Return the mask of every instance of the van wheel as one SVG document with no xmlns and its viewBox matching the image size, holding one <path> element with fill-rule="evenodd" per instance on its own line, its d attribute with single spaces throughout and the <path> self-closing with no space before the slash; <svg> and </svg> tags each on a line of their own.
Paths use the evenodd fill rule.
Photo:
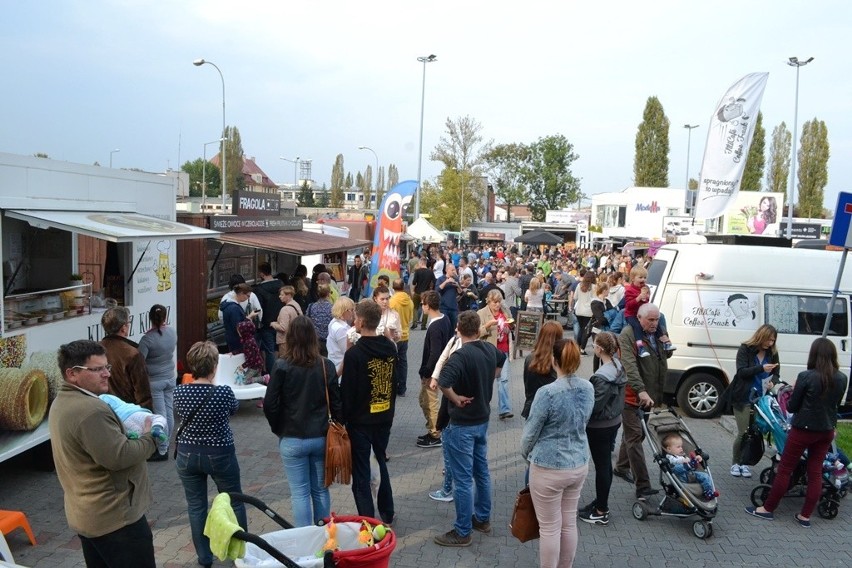
<svg viewBox="0 0 852 568">
<path fill-rule="evenodd" d="M 680 408 L 689 416 L 695 418 L 711 418 L 717 416 L 721 410 L 719 401 L 723 388 L 722 382 L 718 378 L 706 373 L 698 373 L 686 379 L 677 391 L 677 401 Z"/>
</svg>

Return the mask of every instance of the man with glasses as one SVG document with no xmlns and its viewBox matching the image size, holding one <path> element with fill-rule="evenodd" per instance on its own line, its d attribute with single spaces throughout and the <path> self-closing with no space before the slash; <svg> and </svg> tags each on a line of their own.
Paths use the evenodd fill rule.
<svg viewBox="0 0 852 568">
<path fill-rule="evenodd" d="M 144 358 L 138 349 L 138 344 L 128 338 L 131 328 L 129 310 L 124 307 L 115 307 L 107 310 L 103 315 L 101 320 L 106 336 L 100 343 L 104 347 L 108 361 L 112 366 L 111 375 L 108 386 L 109 392 L 126 402 L 134 403 L 147 409 L 153 411 L 150 382 Z"/>
<path fill-rule="evenodd" d="M 81 340 L 60 346 L 58 364 L 64 380 L 48 418 L 52 449 L 57 475 L 64 492 L 64 508 L 69 527 L 79 535 L 86 566 L 119 566 L 133 568 L 155 568 L 155 563 L 152 533 L 145 515 L 152 501 L 145 460 L 156 451 L 156 443 L 150 432 L 152 424 L 147 420 L 139 439 L 128 439 L 126 431 L 118 417 L 97 395 L 108 393 L 110 384 L 110 368 L 104 347 L 95 341 Z"/>
</svg>

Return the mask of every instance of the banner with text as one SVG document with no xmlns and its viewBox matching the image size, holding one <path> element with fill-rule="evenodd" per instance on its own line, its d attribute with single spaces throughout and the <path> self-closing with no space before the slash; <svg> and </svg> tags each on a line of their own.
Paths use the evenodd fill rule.
<svg viewBox="0 0 852 568">
<path fill-rule="evenodd" d="M 700 177 L 695 214 L 698 218 L 710 219 L 720 216 L 730 207 L 738 192 L 753 135 L 762 97 L 768 78 L 768 73 L 752 73 L 744 77 L 731 86 L 719 102 L 710 121 Z"/>
</svg>

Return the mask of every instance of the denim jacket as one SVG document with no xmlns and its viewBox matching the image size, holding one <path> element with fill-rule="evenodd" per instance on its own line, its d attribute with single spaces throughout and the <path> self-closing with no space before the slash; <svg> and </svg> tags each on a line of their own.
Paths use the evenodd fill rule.
<svg viewBox="0 0 852 568">
<path fill-rule="evenodd" d="M 586 425 L 591 415 L 594 403 L 594 389 L 590 382 L 575 375 L 569 377 L 560 377 L 553 382 L 540 388 L 534 398 L 528 419 L 524 427 L 521 443 L 521 452 L 524 459 L 541 467 L 553 469 L 575 469 L 588 463 L 589 455 L 586 433 Z"/>
</svg>

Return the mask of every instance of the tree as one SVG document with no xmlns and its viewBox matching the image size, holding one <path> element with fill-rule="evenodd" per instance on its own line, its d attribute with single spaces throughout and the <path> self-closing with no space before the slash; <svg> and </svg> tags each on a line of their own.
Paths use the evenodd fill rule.
<svg viewBox="0 0 852 568">
<path fill-rule="evenodd" d="M 189 179 L 190 197 L 198 197 L 204 195 L 208 197 L 219 197 L 221 194 L 221 173 L 218 166 L 210 162 L 205 165 L 202 157 L 195 160 L 186 162 L 181 166 L 181 170 L 189 174 Z M 203 191 L 202 183 L 206 180 L 206 192 Z"/>
<path fill-rule="evenodd" d="M 376 201 L 376 208 L 380 207 L 385 191 L 384 192 L 385 182 L 384 180 L 385 176 L 385 171 L 383 166 L 380 166 L 378 171 L 375 185 Z"/>
<path fill-rule="evenodd" d="M 780 192 L 785 194 L 785 201 L 789 201 L 787 198 L 787 191 L 789 178 L 792 142 L 792 133 L 787 129 L 786 124 L 783 122 L 773 129 L 772 138 L 769 154 L 769 167 L 767 173 L 767 190 L 770 192 Z"/>
<path fill-rule="evenodd" d="M 343 207 L 344 199 L 344 185 L 345 181 L 344 174 L 344 159 L 342 154 L 338 154 L 336 157 L 331 176 L 330 205 L 333 208 L 339 208 Z"/>
<path fill-rule="evenodd" d="M 298 206 L 303 207 L 314 207 L 315 205 L 313 194 L 313 192 L 308 183 L 305 179 L 301 185 L 297 200 Z"/>
<path fill-rule="evenodd" d="M 38 152 L 34 154 L 34 157 L 41 158 L 49 159 L 49 155 L 46 153 L 40 152 Z"/>
<path fill-rule="evenodd" d="M 824 189 L 827 184 L 828 178 L 827 164 L 830 154 L 826 123 L 815 118 L 813 120 L 805 122 L 803 126 L 801 144 L 798 153 L 799 166 L 798 175 L 798 213 L 809 218 L 822 217 L 824 193 Z"/>
<path fill-rule="evenodd" d="M 634 185 L 638 187 L 668 187 L 669 151 L 669 129 L 670 123 L 664 112 L 663 107 L 657 97 L 653 96 L 648 98 L 643 114 L 643 121 L 639 124 L 635 142 L 634 177 Z"/>
<path fill-rule="evenodd" d="M 699 184 L 698 180 L 694 178 L 690 178 L 688 184 L 688 189 L 691 190 L 698 190 L 699 186 Z"/>
<path fill-rule="evenodd" d="M 225 152 L 227 179 L 226 187 L 232 194 L 233 190 L 242 190 L 246 188 L 245 179 L 242 172 L 244 161 L 244 153 L 238 128 L 234 126 L 228 126 L 225 130 L 225 135 L 226 140 L 222 142 Z"/>
<path fill-rule="evenodd" d="M 388 168 L 388 173 L 387 190 L 391 189 L 399 183 L 399 175 L 398 168 L 394 164 L 390 164 Z"/>
<path fill-rule="evenodd" d="M 754 134 L 743 173 L 740 189 L 746 191 L 761 191 L 761 181 L 763 177 L 765 164 L 765 130 L 763 126 L 763 119 L 762 112 L 759 112 L 756 121 Z"/>
<path fill-rule="evenodd" d="M 351 190 L 354 187 L 353 182 L 353 177 L 350 171 L 346 176 L 344 186 L 347 190 Z"/>
<path fill-rule="evenodd" d="M 493 183 L 496 198 L 507 207 L 507 222 L 511 222 L 511 212 L 512 206 L 528 202 L 528 195 L 527 188 L 524 184 L 524 165 L 529 156 L 529 148 L 522 144 L 512 144 L 497 145 L 484 155 L 484 160 Z"/>
<path fill-rule="evenodd" d="M 430 155 L 430 160 L 442 162 L 446 168 L 451 168 L 462 171 L 470 170 L 483 164 L 483 157 L 491 148 L 491 142 L 484 143 L 481 133 L 482 127 L 480 123 L 468 115 L 454 120 L 447 118 L 445 123 L 447 136 L 442 136 L 438 144 Z"/>
<path fill-rule="evenodd" d="M 372 166 L 368 165 L 363 175 L 362 180 L 362 189 L 364 196 L 365 209 L 371 209 L 372 205 L 371 201 L 373 197 L 372 188 Z"/>
<path fill-rule="evenodd" d="M 567 204 L 575 202 L 580 191 L 580 181 L 571 173 L 571 164 L 580 157 L 573 152 L 573 147 L 563 135 L 553 135 L 541 138 L 529 146 L 529 152 L 524 169 L 524 180 L 529 192 L 529 203 L 533 220 L 543 221 L 547 210 L 563 209 Z"/>
<path fill-rule="evenodd" d="M 330 200 L 329 193 L 325 184 L 324 183 L 321 190 L 319 193 L 318 198 L 316 204 L 317 207 L 325 208 L 329 207 Z"/>
</svg>

